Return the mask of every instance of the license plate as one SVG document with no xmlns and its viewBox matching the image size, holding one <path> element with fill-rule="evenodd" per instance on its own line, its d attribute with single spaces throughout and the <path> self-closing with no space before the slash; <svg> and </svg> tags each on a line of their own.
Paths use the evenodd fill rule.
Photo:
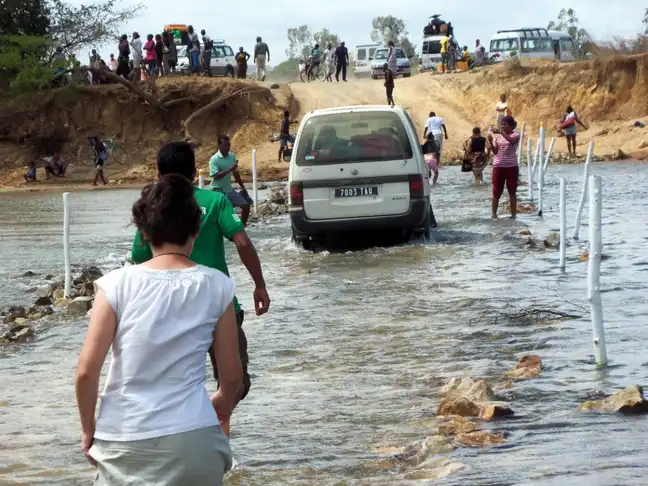
<svg viewBox="0 0 648 486">
<path fill-rule="evenodd" d="M 361 187 L 345 188 L 335 189 L 335 197 L 338 198 L 356 197 L 371 196 L 378 196 L 378 187 L 374 186 L 375 187 Z"/>
</svg>

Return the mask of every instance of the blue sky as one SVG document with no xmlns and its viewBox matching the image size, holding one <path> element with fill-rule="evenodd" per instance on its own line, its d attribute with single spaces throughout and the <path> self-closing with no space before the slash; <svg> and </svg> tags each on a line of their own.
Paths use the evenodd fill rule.
<svg viewBox="0 0 648 486">
<path fill-rule="evenodd" d="M 543 27 L 556 16 L 561 8 L 574 8 L 583 26 L 597 39 L 602 40 L 618 37 L 632 37 L 642 29 L 641 19 L 648 3 L 637 0 L 573 0 L 568 3 L 556 0 L 543 0 L 539 2 L 514 2 L 490 4 L 483 0 L 465 0 L 458 2 L 450 2 L 442 8 L 428 7 L 418 0 L 403 0 L 396 2 L 385 0 L 328 0 L 324 2 L 303 3 L 292 0 L 277 0 L 271 1 L 249 0 L 237 11 L 236 4 L 201 0 L 182 1 L 174 0 L 143 0 L 146 9 L 140 17 L 123 26 L 123 32 L 129 34 L 136 30 L 141 34 L 159 33 L 167 23 L 192 24 L 198 31 L 204 28 L 215 39 L 224 39 L 236 50 L 240 45 L 251 51 L 258 34 L 270 45 L 271 64 L 275 65 L 286 59 L 285 51 L 287 47 L 286 30 L 307 23 L 314 32 L 326 27 L 346 42 L 348 47 L 370 42 L 371 20 L 377 16 L 390 14 L 404 19 L 412 41 L 419 47 L 423 27 L 431 14 L 442 14 L 442 18 L 453 23 L 457 40 L 463 45 L 473 46 L 475 39 L 480 38 L 485 45 L 496 30 L 520 27 Z M 116 53 L 116 41 L 114 46 L 98 46 L 102 57 L 107 58 L 111 52 Z M 68 0 L 74 3 L 88 3 L 88 0 Z M 122 0 L 123 5 L 136 2 Z"/>
</svg>

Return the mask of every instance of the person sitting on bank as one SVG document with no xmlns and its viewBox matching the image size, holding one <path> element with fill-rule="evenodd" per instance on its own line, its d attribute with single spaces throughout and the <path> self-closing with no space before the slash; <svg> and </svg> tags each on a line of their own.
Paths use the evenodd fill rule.
<svg viewBox="0 0 648 486">
<path fill-rule="evenodd" d="M 233 206 L 241 208 L 242 212 L 241 217 L 244 226 L 247 226 L 250 212 L 250 207 L 253 202 L 250 198 L 238 170 L 238 161 L 235 154 L 230 151 L 230 140 L 228 136 L 224 135 L 219 138 L 219 151 L 211 158 L 209 163 L 210 169 L 210 176 L 212 177 L 211 186 L 212 190 L 221 192 L 227 196 Z M 231 181 L 232 175 L 240 187 L 241 191 L 239 192 L 233 189 Z"/>
<path fill-rule="evenodd" d="M 487 165 L 488 161 L 489 152 L 486 138 L 482 136 L 481 131 L 479 127 L 475 127 L 472 132 L 472 136 L 468 138 L 464 144 L 464 162 L 471 164 L 475 184 L 483 184 L 483 171 Z"/>
<path fill-rule="evenodd" d="M 26 173 L 24 177 L 27 183 L 32 182 L 36 182 L 36 166 L 35 162 L 31 161 L 29 165 Z"/>
<path fill-rule="evenodd" d="M 67 167 L 61 158 L 59 152 L 54 152 L 52 156 L 45 166 L 46 178 L 49 178 L 50 175 L 57 177 L 64 177 Z"/>
</svg>

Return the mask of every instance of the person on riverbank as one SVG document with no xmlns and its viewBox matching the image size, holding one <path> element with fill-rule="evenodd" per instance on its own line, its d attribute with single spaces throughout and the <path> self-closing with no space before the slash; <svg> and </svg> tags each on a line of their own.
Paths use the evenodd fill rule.
<svg viewBox="0 0 648 486">
<path fill-rule="evenodd" d="M 444 138 L 448 141 L 448 134 L 444 119 L 437 116 L 435 112 L 431 111 L 425 126 L 423 137 L 425 140 L 434 139 L 436 146 L 437 163 L 440 164 Z"/>
<path fill-rule="evenodd" d="M 476 67 L 480 67 L 484 65 L 485 61 L 485 47 L 481 44 L 480 39 L 476 39 L 475 48 L 475 65 Z"/>
<path fill-rule="evenodd" d="M 163 40 L 168 50 L 168 63 L 170 72 L 176 73 L 178 59 L 177 54 L 177 46 L 174 41 L 172 34 L 167 32 L 163 34 Z"/>
<path fill-rule="evenodd" d="M 481 131 L 479 127 L 473 128 L 471 137 L 468 138 L 464 144 L 464 161 L 470 164 L 475 184 L 481 185 L 483 182 L 483 172 L 488 162 L 487 143 L 486 138 L 482 136 Z"/>
<path fill-rule="evenodd" d="M 447 73 L 448 71 L 448 59 L 449 61 L 448 52 L 448 48 L 450 40 L 449 36 L 446 33 L 440 40 L 440 46 L 441 62 L 442 72 Z"/>
<path fill-rule="evenodd" d="M 261 81 L 265 81 L 266 77 L 266 63 L 270 61 L 270 55 L 269 48 L 267 43 L 263 42 L 261 37 L 259 35 L 256 39 L 256 44 L 254 50 L 254 60 L 256 65 L 257 73 L 257 80 Z"/>
<path fill-rule="evenodd" d="M 227 197 L 220 192 L 195 188 L 194 193 L 202 213 L 202 223 L 190 256 L 192 261 L 218 270 L 229 276 L 225 255 L 224 238 L 234 243 L 241 261 L 248 271 L 254 283 L 253 301 L 256 315 L 264 315 L 268 310 L 271 302 L 267 292 L 260 261 L 254 246 L 247 234 L 241 220 L 235 212 Z M 158 177 L 170 174 L 179 174 L 192 182 L 196 176 L 195 154 L 191 145 L 185 142 L 170 142 L 160 148 L 157 159 Z M 242 328 L 244 320 L 244 312 L 235 296 L 233 302 L 238 329 L 239 354 L 243 372 L 243 385 L 236 401 L 244 400 L 250 389 L 251 383 L 248 367 L 249 361 L 246 336 Z M 138 229 L 133 243 L 131 257 L 134 263 L 143 263 L 150 260 L 153 256 L 151 249 Z M 217 364 L 212 353 L 210 353 L 215 379 L 219 381 L 219 373 Z M 225 431 L 229 436 L 229 419 L 222 424 Z"/>
<path fill-rule="evenodd" d="M 117 67 L 116 74 L 126 79 L 128 79 L 130 72 L 129 60 L 131 51 L 129 45 L 127 36 L 125 34 L 121 36 L 118 46 L 118 50 Z"/>
<path fill-rule="evenodd" d="M 29 163 L 29 164 L 27 172 L 24 175 L 25 181 L 28 183 L 37 181 L 36 174 L 36 165 L 34 161 L 33 161 Z"/>
<path fill-rule="evenodd" d="M 55 151 L 49 159 L 45 165 L 46 180 L 47 178 L 48 180 L 50 175 L 56 177 L 64 177 L 66 172 L 67 166 L 62 159 L 59 152 Z"/>
<path fill-rule="evenodd" d="M 517 150 L 520 140 L 520 135 L 515 130 L 517 123 L 512 116 L 505 116 L 501 121 L 500 128 L 500 132 L 494 139 L 491 133 L 488 136 L 488 146 L 494 155 L 492 179 L 492 218 L 497 219 L 497 214 L 499 205 L 499 201 L 503 193 L 505 186 L 509 195 L 511 212 L 511 219 L 515 219 L 517 211 L 517 197 L 516 193 L 518 184 L 519 174 L 519 169 L 517 155 Z"/>
<path fill-rule="evenodd" d="M 94 157 L 95 177 L 92 184 L 93 186 L 97 186 L 100 179 L 104 185 L 107 185 L 107 181 L 104 174 L 104 167 L 105 163 L 108 158 L 108 152 L 105 145 L 98 136 L 96 136 L 89 139 L 90 146 L 93 151 Z"/>
<path fill-rule="evenodd" d="M 296 124 L 298 121 L 290 121 L 290 113 L 287 109 L 283 112 L 283 116 L 280 127 L 279 138 L 280 146 L 278 156 L 278 161 L 281 162 L 284 151 L 286 149 L 289 142 L 295 142 L 290 132 L 290 125 Z"/>
<path fill-rule="evenodd" d="M 251 56 L 246 52 L 242 46 L 239 48 L 239 52 L 235 55 L 235 60 L 237 64 L 237 79 L 247 79 L 248 61 Z"/>
<path fill-rule="evenodd" d="M 332 83 L 332 76 L 334 72 L 335 68 L 335 52 L 333 48 L 331 43 L 328 43 L 324 52 L 324 63 L 326 71 L 326 75 L 325 80 Z"/>
<path fill-rule="evenodd" d="M 149 78 L 153 78 L 156 76 L 157 66 L 157 58 L 155 46 L 154 37 L 152 34 L 147 34 L 147 42 L 145 43 L 143 48 L 145 52 L 146 69 Z"/>
<path fill-rule="evenodd" d="M 349 64 L 349 59 L 348 50 L 344 41 L 339 44 L 335 51 L 336 63 L 336 70 L 335 75 L 337 83 L 340 81 L 339 77 L 342 72 L 343 83 L 347 81 L 347 68 Z"/>
<path fill-rule="evenodd" d="M 581 121 L 572 106 L 568 106 L 565 114 L 559 127 L 562 130 L 566 137 L 569 156 L 576 156 L 576 146 L 577 124 L 587 130 L 588 127 Z"/>
<path fill-rule="evenodd" d="M 506 94 L 501 94 L 499 100 L 496 104 L 496 129 L 498 133 L 501 129 L 500 125 L 503 118 L 507 116 L 513 116 L 509 108 Z"/>
<path fill-rule="evenodd" d="M 207 35 L 205 29 L 202 29 L 201 32 L 203 43 L 203 61 L 202 59 L 203 67 L 203 74 L 209 77 L 213 76 L 212 75 L 211 62 L 214 44 L 210 36 Z"/>
<path fill-rule="evenodd" d="M 138 32 L 133 32 L 132 37 L 130 44 L 132 51 L 132 55 L 133 71 L 132 76 L 135 81 L 141 81 L 141 76 L 143 60 L 143 46 L 142 41 Z"/>
<path fill-rule="evenodd" d="M 393 97 L 393 91 L 395 86 L 394 79 L 394 74 L 389 67 L 388 63 L 383 64 L 384 78 L 385 79 L 384 84 L 386 91 L 387 104 L 394 108 L 395 104 Z"/>
<path fill-rule="evenodd" d="M 230 416 L 236 405 L 242 384 L 242 367 L 237 351 L 239 345 L 233 301 L 235 290 L 235 283 L 221 271 L 195 263 L 190 258 L 201 223 L 202 212 L 194 195 L 194 185 L 181 175 L 170 174 L 160 178 L 159 182 L 146 186 L 132 208 L 132 220 L 151 246 L 152 258 L 145 263 L 115 270 L 95 281 L 97 292 L 84 344 L 79 357 L 76 376 L 76 394 L 82 429 L 82 450 L 92 464 L 97 466 L 96 484 L 149 484 L 164 485 L 199 484 L 222 485 L 224 474 L 232 467 L 232 451 L 219 423 Z M 219 390 L 210 397 L 206 390 L 205 355 L 210 349 L 220 372 Z M 108 353 L 112 348 L 111 361 L 96 421 L 95 414 L 101 370 Z"/>
<path fill-rule="evenodd" d="M 212 178 L 211 185 L 212 190 L 220 192 L 226 196 L 234 207 L 239 207 L 243 211 L 241 216 L 244 227 L 246 226 L 249 218 L 251 204 L 253 203 L 248 194 L 238 169 L 238 161 L 235 153 L 230 151 L 231 146 L 229 137 L 224 135 L 219 138 L 219 151 L 209 160 L 210 174 Z M 239 192 L 233 189 L 231 181 L 232 175 L 239 185 L 241 191 Z"/>
</svg>

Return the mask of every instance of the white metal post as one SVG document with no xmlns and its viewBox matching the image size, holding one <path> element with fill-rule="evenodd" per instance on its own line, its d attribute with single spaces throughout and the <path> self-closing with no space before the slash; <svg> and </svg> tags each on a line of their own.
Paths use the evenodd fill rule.
<svg viewBox="0 0 648 486">
<path fill-rule="evenodd" d="M 529 199 L 532 203 L 534 199 L 533 174 L 533 162 L 531 158 L 532 150 L 532 142 L 529 137 L 527 140 L 527 161 L 528 183 L 528 191 Z"/>
<path fill-rule="evenodd" d="M 540 130 L 540 135 L 538 155 L 538 215 L 541 217 L 543 214 L 543 199 L 544 179 L 544 175 L 543 164 L 545 152 L 545 130 L 544 123 L 541 123 Z"/>
<path fill-rule="evenodd" d="M 522 164 L 523 145 L 525 132 L 525 124 L 523 124 L 520 130 L 520 137 L 517 152 L 518 166 L 521 166 Z"/>
<path fill-rule="evenodd" d="M 592 140 L 589 145 L 588 150 L 587 156 L 584 167 L 584 175 L 582 187 L 581 195 L 577 209 L 573 238 L 578 241 L 579 237 L 579 233 L 581 222 L 582 214 L 584 207 L 585 201 L 587 197 L 588 190 L 588 186 L 590 170 L 590 165 L 593 155 L 594 146 L 594 142 Z"/>
<path fill-rule="evenodd" d="M 72 286 L 70 252 L 70 223 L 69 192 L 65 192 L 63 195 L 63 242 L 65 275 L 64 290 L 64 298 L 70 298 Z"/>
<path fill-rule="evenodd" d="M 257 175 L 257 164 L 256 149 L 252 149 L 252 169 L 253 187 L 254 209 L 254 215 L 256 216 L 258 215 L 257 204 L 258 198 Z"/>
<path fill-rule="evenodd" d="M 560 178 L 560 237 L 559 244 L 560 264 L 560 268 L 563 272 L 566 267 L 566 226 L 567 222 L 566 217 L 566 182 L 564 178 Z"/>
<path fill-rule="evenodd" d="M 590 232 L 588 267 L 588 297 L 590 304 L 595 358 L 598 366 L 603 366 L 607 364 L 607 357 L 600 285 L 600 271 L 602 256 L 602 234 L 601 230 L 602 214 L 601 176 L 592 176 L 589 181 L 589 196 L 590 204 L 589 227 Z"/>
<path fill-rule="evenodd" d="M 200 189 L 204 189 L 205 184 L 205 180 L 203 172 L 203 170 L 199 170 L 199 187 Z"/>
<path fill-rule="evenodd" d="M 543 179 L 546 174 L 551 158 L 554 148 L 556 140 L 553 136 L 550 141 L 550 143 L 548 151 L 545 157 L 543 169 Z M 543 186 L 544 184 L 544 178 L 543 180 Z"/>
<path fill-rule="evenodd" d="M 539 155 L 540 145 L 539 141 L 538 141 L 534 155 L 533 161 L 532 172 L 535 174 L 536 169 L 538 162 Z"/>
</svg>

